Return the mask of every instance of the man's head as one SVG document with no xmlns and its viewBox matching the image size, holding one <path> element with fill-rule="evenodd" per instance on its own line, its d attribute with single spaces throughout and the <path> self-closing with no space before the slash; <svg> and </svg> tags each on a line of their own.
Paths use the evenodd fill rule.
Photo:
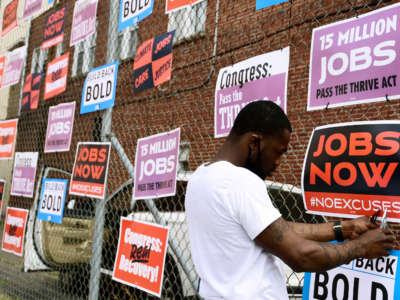
<svg viewBox="0 0 400 300">
<path fill-rule="evenodd" d="M 247 154 L 245 167 L 256 174 L 264 180 L 268 175 L 269 177 L 279 164 L 282 154 L 286 152 L 292 130 L 291 124 L 283 110 L 277 105 L 270 101 L 256 101 L 248 104 L 241 110 L 236 118 L 232 129 L 228 138 L 230 140 L 241 140 L 243 154 Z"/>
</svg>

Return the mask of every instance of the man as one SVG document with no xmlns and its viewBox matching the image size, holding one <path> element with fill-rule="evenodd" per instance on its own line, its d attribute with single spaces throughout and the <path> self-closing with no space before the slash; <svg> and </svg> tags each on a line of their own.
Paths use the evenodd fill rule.
<svg viewBox="0 0 400 300">
<path fill-rule="evenodd" d="M 305 224 L 285 221 L 270 199 L 263 180 L 273 172 L 279 164 L 281 157 L 287 150 L 292 129 L 289 121 L 280 107 L 269 101 L 256 101 L 245 106 L 238 115 L 231 132 L 213 160 L 199 167 L 194 173 L 188 183 L 185 202 L 187 221 L 193 261 L 200 277 L 200 295 L 206 299 L 252 299 L 264 299 L 277 300 L 288 299 L 280 258 L 295 271 L 324 271 L 346 263 L 358 257 L 375 258 L 389 254 L 387 250 L 392 248 L 394 240 L 391 234 L 371 223 L 367 217 L 344 221 L 336 226 L 332 223 L 316 224 Z M 331 244 L 326 242 L 336 239 L 345 238 L 346 242 L 339 244 Z"/>
</svg>

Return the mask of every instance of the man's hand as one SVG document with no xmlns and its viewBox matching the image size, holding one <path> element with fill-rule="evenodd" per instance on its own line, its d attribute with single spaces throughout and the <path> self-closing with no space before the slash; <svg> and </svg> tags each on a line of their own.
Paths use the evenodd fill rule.
<svg viewBox="0 0 400 300">
<path fill-rule="evenodd" d="M 370 221 L 370 217 L 365 216 L 354 219 L 342 221 L 342 228 L 344 239 L 354 239 L 358 237 L 369 230 L 377 228 L 378 226 Z"/>
<path fill-rule="evenodd" d="M 389 251 L 395 246 L 394 243 L 395 240 L 389 229 L 374 228 L 375 229 L 367 231 L 359 236 L 355 241 L 360 244 L 359 247 L 365 251 L 362 255 L 363 258 L 373 259 L 378 257 L 385 256 L 389 255 Z"/>
</svg>

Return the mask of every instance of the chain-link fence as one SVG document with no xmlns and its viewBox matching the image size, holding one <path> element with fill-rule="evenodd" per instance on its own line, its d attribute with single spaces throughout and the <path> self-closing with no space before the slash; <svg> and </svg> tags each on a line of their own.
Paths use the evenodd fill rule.
<svg viewBox="0 0 400 300">
<path fill-rule="evenodd" d="M 197 298 L 198 279 L 191 258 L 184 216 L 184 199 L 187 180 L 196 167 L 212 158 L 224 139 L 214 137 L 214 102 L 217 74 L 220 69 L 261 54 L 290 46 L 290 59 L 287 92 L 287 113 L 293 125 L 293 133 L 289 150 L 276 174 L 267 183 L 272 199 L 286 219 L 301 222 L 324 222 L 324 218 L 306 215 L 300 190 L 302 165 L 311 131 L 317 126 L 341 122 L 398 119 L 400 104 L 396 99 L 380 102 L 307 112 L 307 97 L 312 28 L 353 17 L 400 1 L 339 0 L 333 1 L 295 0 L 255 11 L 255 1 L 204 0 L 170 14 L 165 13 L 166 0 L 155 0 L 152 14 L 136 24 L 118 32 L 119 0 L 98 0 L 95 34 L 73 46 L 69 46 L 75 0 L 62 1 L 56 0 L 48 10 L 31 19 L 27 33 L 27 55 L 21 83 L 29 73 L 46 72 L 47 64 L 63 54 L 70 53 L 66 91 L 45 101 L 42 83 L 38 108 L 34 110 L 10 110 L 6 118 L 19 118 L 16 152 L 39 152 L 34 198 L 10 196 L 8 206 L 30 209 L 26 240 L 25 265 L 18 257 L 2 252 L 0 274 L 0 289 L 4 294 L 21 299 L 98 299 L 146 299 L 154 296 L 111 279 L 117 249 L 121 217 L 129 215 L 132 219 L 158 223 L 169 226 L 169 238 L 161 299 L 184 299 Z M 78 142 L 111 141 L 112 145 L 105 201 L 68 195 L 62 225 L 36 219 L 42 177 L 70 179 Z M 176 196 L 146 200 L 133 200 L 133 170 L 137 142 L 140 138 L 167 131 L 181 127 L 181 137 Z M 136 50 L 144 41 L 176 29 L 173 45 L 172 78 L 163 84 L 137 94 L 133 92 L 133 66 Z M 79 113 L 84 82 L 89 70 L 119 60 L 119 66 L 115 102 L 113 109 L 85 114 Z M 70 151 L 44 153 L 49 107 L 74 100 L 76 105 Z M 63 43 L 45 50 L 41 48 L 47 15 L 67 6 Z M 288 291 L 293 299 L 300 299 L 303 282 L 303 274 L 286 269 Z M 9 90 L 9 103 L 21 103 L 22 85 L 18 84 Z M 135 6 L 148 1 L 129 1 Z M 44 271 L 39 273 L 24 273 L 21 269 L 28 271 Z"/>
</svg>

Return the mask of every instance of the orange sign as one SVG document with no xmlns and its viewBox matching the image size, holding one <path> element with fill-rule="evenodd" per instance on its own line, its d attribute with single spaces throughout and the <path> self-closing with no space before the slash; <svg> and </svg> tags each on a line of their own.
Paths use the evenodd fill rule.
<svg viewBox="0 0 400 300">
<path fill-rule="evenodd" d="M 169 13 L 175 10 L 177 10 L 186 7 L 186 6 L 195 4 L 204 0 L 167 0 L 166 3 L 166 13 Z"/>
<path fill-rule="evenodd" d="M 119 241 L 113 273 L 113 279 L 117 281 L 142 290 L 159 297 L 161 296 L 165 259 L 168 240 L 168 228 L 157 224 L 153 224 L 131 220 L 125 217 L 121 217 Z"/>
<path fill-rule="evenodd" d="M 0 124 L 0 160 L 5 159 L 12 159 L 14 147 L 17 128 L 18 119 L 13 119 L 11 120 L 1 121 Z"/>
<path fill-rule="evenodd" d="M 10 31 L 18 26 L 17 18 L 18 0 L 11 0 L 6 6 L 3 13 L 2 33 L 1 34 L 2 37 L 5 37 Z"/>
<path fill-rule="evenodd" d="M 48 64 L 45 82 L 45 93 L 44 98 L 45 100 L 55 96 L 65 91 L 67 83 L 68 66 L 69 58 L 69 52 L 59 57 L 58 57 Z"/>
<path fill-rule="evenodd" d="M 0 89 L 2 86 L 2 82 L 5 66 L 6 56 L 0 56 Z"/>
<path fill-rule="evenodd" d="M 7 210 L 6 217 L 3 234 L 2 246 L 2 250 L 11 253 L 13 253 L 19 256 L 22 256 L 23 252 L 24 236 L 26 223 L 29 211 L 25 209 L 16 208 L 8 207 Z"/>
</svg>

